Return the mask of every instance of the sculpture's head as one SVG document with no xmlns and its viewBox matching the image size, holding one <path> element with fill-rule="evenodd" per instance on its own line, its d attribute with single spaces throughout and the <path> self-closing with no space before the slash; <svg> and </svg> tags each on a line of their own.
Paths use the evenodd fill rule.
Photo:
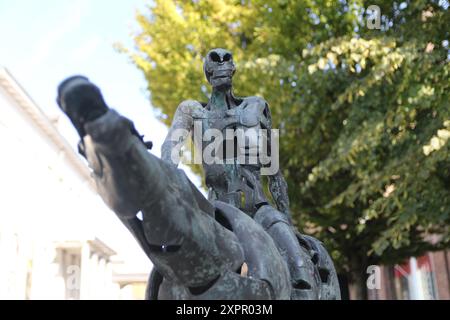
<svg viewBox="0 0 450 320">
<path fill-rule="evenodd" d="M 79 133 L 80 137 L 84 137 L 85 133 L 84 127 L 85 123 L 94 119 L 107 112 L 108 108 L 104 100 L 100 89 L 91 82 L 85 76 L 72 76 L 61 83 L 58 87 L 57 103 L 62 110 L 69 118 Z"/>
<path fill-rule="evenodd" d="M 205 75 L 208 81 L 212 86 L 214 88 L 220 89 L 224 88 L 228 88 L 232 86 L 232 79 L 234 75 L 236 70 L 232 54 L 229 50 L 218 48 L 210 51 L 206 56 L 204 64 L 204 69 Z"/>
</svg>

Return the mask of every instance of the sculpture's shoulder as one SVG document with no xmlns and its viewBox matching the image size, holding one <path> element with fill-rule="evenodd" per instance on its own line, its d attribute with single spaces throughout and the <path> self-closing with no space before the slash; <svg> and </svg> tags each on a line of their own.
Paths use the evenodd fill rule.
<svg viewBox="0 0 450 320">
<path fill-rule="evenodd" d="M 248 105 L 254 105 L 258 107 L 261 111 L 264 111 L 265 108 L 268 108 L 268 103 L 264 98 L 257 96 L 248 96 L 250 97 L 246 97 L 242 98 L 243 102 L 247 104 Z"/>
<path fill-rule="evenodd" d="M 185 115 L 188 115 L 193 116 L 195 113 L 200 112 L 204 109 L 203 104 L 195 100 L 184 100 L 178 107 L 177 112 L 179 112 Z"/>
<path fill-rule="evenodd" d="M 179 104 L 175 113 L 171 125 L 172 130 L 183 128 L 188 130 L 192 129 L 193 119 L 196 118 L 196 114 L 200 113 L 203 108 L 202 104 L 200 102 L 193 100 L 186 100 Z"/>
<path fill-rule="evenodd" d="M 244 106 L 245 104 L 244 113 L 246 114 L 246 118 L 252 118 L 252 116 L 257 118 L 262 126 L 267 128 L 271 127 L 271 116 L 268 103 L 264 98 L 257 96 L 251 96 L 249 97 L 242 98 Z"/>
</svg>

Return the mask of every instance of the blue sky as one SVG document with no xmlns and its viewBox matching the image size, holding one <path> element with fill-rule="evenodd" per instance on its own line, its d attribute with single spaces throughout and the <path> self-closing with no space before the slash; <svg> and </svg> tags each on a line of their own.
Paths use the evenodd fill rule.
<svg viewBox="0 0 450 320">
<path fill-rule="evenodd" d="M 135 17 L 137 10 L 144 11 L 152 0 L 119 0 L 115 1 L 99 0 L 0 0 L 0 65 L 7 68 L 43 110 L 51 117 L 61 115 L 55 102 L 57 85 L 66 77 L 76 74 L 86 75 L 101 88 L 108 104 L 135 122 L 137 129 L 155 144 L 154 153 L 159 155 L 159 149 L 167 131 L 165 126 L 158 121 L 150 104 L 146 90 L 146 83 L 141 72 L 131 64 L 126 55 L 116 52 L 113 48 L 114 43 L 119 42 L 129 48 L 133 47 L 132 35 L 139 30 Z M 61 117 L 59 129 L 72 145 L 76 145 L 78 138 L 66 119 Z M 200 180 L 188 173 L 197 186 Z"/>
<path fill-rule="evenodd" d="M 24 0 L 12 1 L 0 0 L 0 37 L 2 45 L 0 52 L 0 63 L 8 68 L 23 85 L 44 110 L 55 108 L 54 99 L 56 85 L 66 76 L 79 73 L 86 74 L 101 86 L 106 96 L 125 91 L 132 90 L 132 102 L 136 103 L 136 99 L 145 97 L 140 90 L 145 86 L 141 74 L 128 63 L 127 57 L 116 52 L 112 46 L 114 42 L 120 42 L 130 47 L 133 43 L 130 35 L 138 29 L 134 20 L 136 9 L 144 9 L 147 0 L 108 1 L 104 0 L 46 0 L 42 1 Z"/>
</svg>

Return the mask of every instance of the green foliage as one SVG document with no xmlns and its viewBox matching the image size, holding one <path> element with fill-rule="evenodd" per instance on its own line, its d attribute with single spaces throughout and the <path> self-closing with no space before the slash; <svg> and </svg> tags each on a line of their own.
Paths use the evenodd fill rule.
<svg viewBox="0 0 450 320">
<path fill-rule="evenodd" d="M 450 160 L 449 47 L 449 11 L 444 2 L 434 1 L 377 1 L 383 15 L 383 30 L 369 30 L 366 26 L 367 8 L 372 1 L 290 0 L 203 0 L 196 1 L 156 0 L 147 12 L 137 14 L 142 31 L 134 38 L 138 51 L 129 53 L 136 65 L 147 77 L 153 105 L 169 117 L 164 120 L 169 123 L 179 103 L 186 99 L 207 100 L 209 92 L 203 75 L 202 58 L 210 48 L 224 47 L 233 51 L 238 69 L 235 85 L 237 95 L 260 95 L 270 102 L 275 125 L 281 129 L 281 163 L 288 182 L 292 208 L 296 222 L 303 230 L 325 241 L 341 270 L 353 270 L 359 266 L 375 263 L 399 263 L 406 257 L 448 245 L 450 238 Z"/>
</svg>

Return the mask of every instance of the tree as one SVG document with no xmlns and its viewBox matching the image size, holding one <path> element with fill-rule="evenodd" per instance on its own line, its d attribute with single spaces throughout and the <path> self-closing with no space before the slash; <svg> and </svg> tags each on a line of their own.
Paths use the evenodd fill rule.
<svg viewBox="0 0 450 320">
<path fill-rule="evenodd" d="M 405 258 L 449 246 L 450 240 L 450 173 L 449 36 L 448 26 L 450 18 L 447 1 L 377 1 L 381 12 L 381 30 L 368 28 L 366 22 L 373 17 L 369 11 L 370 1 L 223 0 L 156 0 L 147 11 L 136 15 L 142 31 L 134 37 L 137 50 L 129 53 L 135 65 L 145 73 L 153 105 L 166 115 L 165 122 L 169 124 L 179 102 L 186 99 L 207 100 L 209 92 L 202 72 L 202 57 L 213 47 L 224 47 L 233 51 L 238 67 L 235 86 L 238 95 L 260 95 L 270 102 L 275 125 L 281 129 L 281 165 L 288 182 L 293 216 L 300 229 L 321 239 L 329 249 L 339 270 L 349 274 L 354 285 L 353 298 L 366 299 L 366 269 L 369 265 L 401 263 Z"/>
</svg>

